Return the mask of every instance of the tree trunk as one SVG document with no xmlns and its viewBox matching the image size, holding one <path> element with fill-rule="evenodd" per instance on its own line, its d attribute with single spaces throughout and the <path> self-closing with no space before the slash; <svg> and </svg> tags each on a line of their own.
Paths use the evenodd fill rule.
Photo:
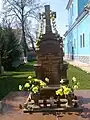
<svg viewBox="0 0 90 120">
<path fill-rule="evenodd" d="M 0 53 L 0 75 L 1 73 L 1 51 Z"/>
<path fill-rule="evenodd" d="M 24 26 L 22 26 L 22 35 L 23 45 L 24 53 L 24 57 L 27 57 L 27 45 L 25 35 Z"/>
<path fill-rule="evenodd" d="M 35 51 L 35 48 L 32 36 L 30 34 L 29 37 L 30 38 L 33 50 Z"/>
<path fill-rule="evenodd" d="M 21 0 L 22 11 L 21 16 L 22 16 L 21 20 L 22 26 L 22 37 L 23 43 L 22 41 L 23 46 L 22 44 L 24 52 L 24 57 L 27 57 L 27 45 L 25 35 L 25 33 L 24 22 L 25 24 L 24 19 L 24 12 L 23 1 Z"/>
</svg>

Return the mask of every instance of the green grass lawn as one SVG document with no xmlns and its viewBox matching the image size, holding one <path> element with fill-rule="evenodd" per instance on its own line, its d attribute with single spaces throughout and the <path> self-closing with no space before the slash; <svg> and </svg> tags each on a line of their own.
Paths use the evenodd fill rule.
<svg viewBox="0 0 90 120">
<path fill-rule="evenodd" d="M 11 91 L 18 91 L 18 88 L 19 84 L 25 84 L 26 80 L 27 82 L 27 78 L 29 75 L 34 76 L 35 76 L 35 74 L 34 70 L 33 65 L 35 62 L 30 62 L 24 65 L 20 65 L 15 71 L 11 71 L 7 72 L 3 75 L 0 76 L 0 99 L 1 99 Z M 74 67 L 71 65 L 69 65 L 67 73 L 69 81 L 70 79 L 71 81 L 72 77 L 76 77 L 79 82 L 80 82 L 80 86 L 79 89 L 89 89 L 90 87 L 90 73 L 87 74 L 87 73 L 83 71 L 78 68 Z"/>
<path fill-rule="evenodd" d="M 1 75 L 0 78 L 0 99 L 1 99 L 11 91 L 18 91 L 18 86 L 21 84 L 25 84 L 25 82 L 26 82 L 29 75 L 34 76 L 35 76 L 35 74 L 34 70 L 33 65 L 35 62 L 30 62 L 32 63 L 28 63 L 24 65 L 20 65 L 15 71 L 10 71 L 3 74 L 5 75 Z"/>
<path fill-rule="evenodd" d="M 69 65 L 67 73 L 69 81 L 70 79 L 71 81 L 72 77 L 76 77 L 76 79 L 80 82 L 80 86 L 79 89 L 90 89 L 90 73 L 88 73 L 78 68 L 71 65 Z"/>
</svg>

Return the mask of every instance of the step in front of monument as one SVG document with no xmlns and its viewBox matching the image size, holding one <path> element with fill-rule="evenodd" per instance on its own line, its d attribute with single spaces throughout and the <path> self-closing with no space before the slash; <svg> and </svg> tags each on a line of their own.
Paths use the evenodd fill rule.
<svg viewBox="0 0 90 120">
<path fill-rule="evenodd" d="M 73 105 L 76 101 L 78 105 L 78 106 L 75 107 L 73 106 L 66 107 L 67 99 L 60 99 L 60 107 L 57 107 L 57 102 L 55 101 L 54 100 L 54 104 L 55 105 L 51 106 L 50 101 L 48 98 L 47 103 L 47 107 L 44 107 L 43 100 L 39 100 L 39 104 L 37 105 L 34 104 L 34 100 L 32 100 L 29 102 L 25 103 L 26 105 L 26 107 L 24 107 L 23 112 L 25 113 L 29 113 L 44 112 L 83 112 L 82 107 L 80 107 L 78 100 L 72 100 Z"/>
<path fill-rule="evenodd" d="M 23 111 L 25 113 L 30 113 L 43 112 L 83 112 L 82 108 L 80 107 L 76 108 L 72 107 L 68 108 L 43 108 L 35 107 L 37 108 L 33 108 L 33 110 L 29 110 L 24 108 Z"/>
</svg>

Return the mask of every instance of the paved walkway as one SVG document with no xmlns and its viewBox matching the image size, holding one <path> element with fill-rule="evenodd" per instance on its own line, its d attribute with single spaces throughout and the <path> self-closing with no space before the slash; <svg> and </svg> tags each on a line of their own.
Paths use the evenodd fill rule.
<svg viewBox="0 0 90 120">
<path fill-rule="evenodd" d="M 22 107 L 23 107 L 24 102 L 25 103 L 28 96 L 28 92 L 22 91 L 24 92 L 19 91 L 21 92 L 10 92 L 7 96 L 6 95 L 2 101 L 3 105 L 3 109 L 2 107 L 0 115 L 0 120 L 90 120 L 90 90 L 76 90 L 75 93 L 78 98 L 81 108 L 82 106 L 83 111 L 82 113 L 74 112 L 70 112 L 70 114 L 67 112 L 66 114 L 61 113 L 58 118 L 54 115 L 50 113 L 51 114 L 47 114 L 48 112 L 46 114 L 48 115 L 43 115 L 43 113 L 32 113 L 34 114 L 23 113 L 23 109 L 20 109 L 19 107 L 21 103 Z"/>
<path fill-rule="evenodd" d="M 83 70 L 87 72 L 88 73 L 90 73 L 90 64 L 83 63 L 75 60 L 72 61 L 64 59 L 66 61 L 70 64 L 74 66 L 78 67 Z"/>
</svg>

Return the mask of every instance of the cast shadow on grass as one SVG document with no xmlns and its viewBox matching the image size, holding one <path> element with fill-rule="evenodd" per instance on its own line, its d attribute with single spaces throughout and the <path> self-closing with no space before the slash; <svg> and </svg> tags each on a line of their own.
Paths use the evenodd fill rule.
<svg viewBox="0 0 90 120">
<path fill-rule="evenodd" d="M 8 94 L 9 92 L 14 91 L 18 91 L 19 89 L 19 85 L 23 85 L 28 81 L 28 77 L 27 79 L 28 75 L 24 76 L 26 77 L 22 76 L 23 77 L 19 76 L 21 77 L 7 76 L 5 79 L 4 77 L 0 79 L 0 100 Z M 34 74 L 33 75 L 34 77 Z"/>
<path fill-rule="evenodd" d="M 29 65 L 31 64 L 25 64 L 27 65 L 22 65 L 18 66 L 15 70 L 17 72 L 23 72 L 28 71 L 26 72 L 34 71 L 34 69 L 33 64 Z"/>
</svg>

